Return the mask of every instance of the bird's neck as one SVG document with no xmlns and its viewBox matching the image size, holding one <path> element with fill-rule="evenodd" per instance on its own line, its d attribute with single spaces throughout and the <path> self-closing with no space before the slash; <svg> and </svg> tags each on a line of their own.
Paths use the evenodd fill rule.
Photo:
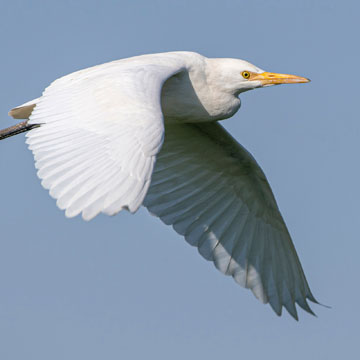
<svg viewBox="0 0 360 360">
<path fill-rule="evenodd" d="M 234 115 L 241 105 L 240 100 L 236 95 L 226 91 L 219 90 L 214 81 L 209 81 L 207 64 L 204 64 L 199 72 L 199 67 L 193 67 L 168 79 L 164 85 L 162 93 L 162 107 L 166 122 L 206 122 L 220 120 L 228 118 Z"/>
</svg>

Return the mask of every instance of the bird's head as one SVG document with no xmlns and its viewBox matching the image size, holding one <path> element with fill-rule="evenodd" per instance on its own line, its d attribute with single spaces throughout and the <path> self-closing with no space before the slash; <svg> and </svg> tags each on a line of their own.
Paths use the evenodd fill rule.
<svg viewBox="0 0 360 360">
<path fill-rule="evenodd" d="M 225 91 L 230 92 L 233 94 L 238 95 L 242 92 L 258 88 L 282 84 L 305 83 L 310 81 L 309 79 L 294 75 L 274 73 L 265 71 L 246 61 L 238 59 L 230 59 L 225 58 L 221 59 L 211 59 L 211 68 L 217 70 L 213 72 L 212 80 Z"/>
</svg>

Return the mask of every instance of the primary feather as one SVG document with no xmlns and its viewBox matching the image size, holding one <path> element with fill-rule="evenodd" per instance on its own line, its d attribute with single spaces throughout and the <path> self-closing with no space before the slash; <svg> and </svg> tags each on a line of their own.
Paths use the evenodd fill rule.
<svg viewBox="0 0 360 360">
<path fill-rule="evenodd" d="M 297 319 L 295 302 L 307 311 L 311 312 L 306 300 L 316 301 L 311 293 L 287 229 L 265 176 L 253 157 L 225 131 L 219 123 L 201 124 L 166 124 L 165 141 L 158 156 L 151 183 L 144 205 L 165 223 L 170 225 L 192 245 L 197 247 L 203 257 L 213 262 L 222 273 L 232 276 L 237 283 L 252 290 L 256 297 L 263 303 L 269 302 L 279 316 L 283 305 Z"/>
</svg>

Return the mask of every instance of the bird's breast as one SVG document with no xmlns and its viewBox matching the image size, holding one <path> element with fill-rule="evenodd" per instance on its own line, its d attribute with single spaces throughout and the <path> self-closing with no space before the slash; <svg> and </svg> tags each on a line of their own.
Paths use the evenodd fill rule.
<svg viewBox="0 0 360 360">
<path fill-rule="evenodd" d="M 240 99 L 227 93 L 219 94 L 214 94 L 214 92 L 206 83 L 203 79 L 195 74 L 192 79 L 188 72 L 183 72 L 172 77 L 166 81 L 163 87 L 161 101 L 163 114 L 166 122 L 207 122 L 225 119 L 231 117 L 240 108 Z"/>
</svg>

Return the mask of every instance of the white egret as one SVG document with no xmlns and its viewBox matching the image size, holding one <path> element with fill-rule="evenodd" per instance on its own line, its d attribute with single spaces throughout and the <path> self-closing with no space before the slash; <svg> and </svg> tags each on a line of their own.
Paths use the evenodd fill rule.
<svg viewBox="0 0 360 360">
<path fill-rule="evenodd" d="M 84 220 L 90 220 L 101 212 L 112 216 L 123 209 L 135 213 L 142 204 L 165 223 L 170 225 L 192 245 L 197 247 L 202 257 L 212 261 L 221 272 L 234 278 L 237 283 L 251 290 L 261 302 L 270 304 L 276 313 L 281 315 L 283 305 L 293 317 L 297 319 L 296 303 L 308 312 L 313 313 L 306 300 L 317 303 L 310 290 L 290 236 L 265 175 L 249 152 L 236 142 L 217 121 L 231 117 L 240 107 L 239 94 L 252 89 L 279 84 L 309 82 L 304 77 L 266 72 L 245 61 L 236 59 L 211 59 L 192 52 L 171 52 L 133 57 L 88 68 L 57 79 L 44 91 L 41 97 L 11 110 L 9 114 L 15 118 L 28 120 L 0 132 L 0 139 L 28 130 L 27 142 L 34 155 L 37 169 L 43 185 L 57 201 L 57 205 L 69 218 L 81 213 Z"/>
</svg>

